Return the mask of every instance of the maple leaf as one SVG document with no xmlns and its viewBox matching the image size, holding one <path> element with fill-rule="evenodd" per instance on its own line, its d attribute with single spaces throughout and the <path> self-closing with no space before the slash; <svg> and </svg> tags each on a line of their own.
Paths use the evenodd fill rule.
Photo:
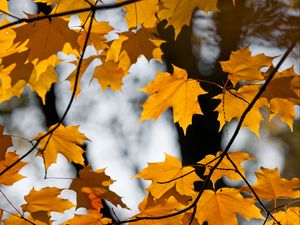
<svg viewBox="0 0 300 225">
<path fill-rule="evenodd" d="M 102 217 L 104 216 L 97 211 L 95 210 L 88 210 L 88 213 L 86 214 L 75 214 L 74 217 L 67 221 L 61 224 L 62 225 L 99 225 L 106 224 L 111 222 L 111 219 L 105 218 Z"/>
<path fill-rule="evenodd" d="M 259 208 L 256 207 L 253 199 L 249 198 L 245 198 L 240 194 L 239 190 L 232 188 L 221 188 L 215 192 L 211 190 L 205 190 L 202 195 L 197 205 L 196 217 L 201 225 L 206 221 L 210 225 L 237 225 L 238 223 L 236 216 L 238 214 L 248 220 L 254 218 L 261 219 L 265 218 L 261 214 Z"/>
<path fill-rule="evenodd" d="M 0 184 L 6 185 L 9 186 L 20 180 L 24 178 L 24 176 L 18 173 L 27 163 L 20 161 L 15 166 L 10 169 L 4 174 L 0 176 Z M 7 152 L 5 158 L 5 160 L 0 161 L 0 172 L 1 172 L 13 163 L 19 159 L 19 155 L 14 152 Z"/>
<path fill-rule="evenodd" d="M 113 27 L 110 26 L 108 22 L 98 22 L 97 20 L 93 19 L 93 22 L 88 41 L 88 44 L 93 45 L 97 51 L 99 51 L 104 49 L 107 47 L 106 40 L 107 42 L 105 35 L 109 33 L 109 32 L 113 30 Z M 78 37 L 79 46 L 80 44 L 80 48 L 82 51 L 86 38 L 87 34 L 88 26 L 90 23 L 91 18 L 89 18 L 84 24 L 83 29 L 81 29 L 79 39 Z"/>
<path fill-rule="evenodd" d="M 29 50 L 28 60 L 32 61 L 35 59 L 40 59 L 38 60 L 46 59 L 52 55 L 63 49 L 65 43 L 70 43 L 73 48 L 79 48 L 77 41 L 79 34 L 69 28 L 67 21 L 60 18 L 52 18 L 51 21 L 47 20 L 40 20 L 31 24 L 31 23 L 26 24 L 13 29 L 16 33 L 16 38 L 14 39 L 14 43 L 22 43 L 28 40 L 27 46 Z"/>
<path fill-rule="evenodd" d="M 35 72 L 33 75 L 33 76 L 30 81 L 30 86 L 32 90 L 36 91 L 39 96 L 41 97 L 43 104 L 45 104 L 46 97 L 46 93 L 50 90 L 52 84 L 58 81 L 58 79 L 55 71 L 53 66 L 48 66 L 48 67 L 45 72 L 41 73 L 38 77 L 37 73 Z"/>
<path fill-rule="evenodd" d="M 299 198 L 300 194 L 300 179 L 296 178 L 294 178 L 290 180 L 284 179 L 286 178 L 281 178 L 279 172 L 277 168 L 273 169 L 269 169 L 267 168 L 261 167 L 261 169 L 255 173 L 257 178 L 257 181 L 252 187 L 256 193 L 259 197 L 265 200 L 269 200 L 287 198 Z M 244 191 L 251 192 L 249 188 L 250 187 L 244 187 L 240 190 Z"/>
<path fill-rule="evenodd" d="M 125 32 L 121 33 L 119 39 L 114 40 L 111 44 L 107 52 L 107 56 L 106 61 L 115 61 L 113 62 L 125 61 L 122 65 L 123 70 L 127 72 L 130 65 L 136 63 L 138 58 L 143 55 L 149 60 L 153 58 L 157 60 L 157 61 L 161 61 L 162 52 L 161 51 L 160 46 L 164 41 L 160 40 L 152 34 L 151 29 L 142 28 L 134 32 Z"/>
<path fill-rule="evenodd" d="M 21 215 L 12 215 L 3 220 L 4 224 L 5 225 L 33 225 L 31 224 L 38 225 L 47 225 L 47 223 L 42 222 L 38 220 L 33 219 L 30 215 L 25 218 L 31 222 L 29 222 L 27 221 L 22 218 Z"/>
<path fill-rule="evenodd" d="M 107 87 L 109 87 L 113 90 L 121 90 L 122 82 L 124 76 L 126 75 L 122 68 L 118 67 L 118 63 L 116 63 L 112 61 L 108 61 L 101 64 L 102 65 L 96 67 L 94 73 L 93 77 L 97 79 L 101 86 L 104 91 L 105 91 Z"/>
<path fill-rule="evenodd" d="M 55 163 L 57 158 L 57 154 L 60 153 L 64 155 L 68 160 L 79 164 L 84 165 L 84 159 L 82 155 L 84 151 L 79 145 L 82 145 L 84 141 L 88 140 L 86 136 L 78 131 L 78 126 L 71 126 L 65 127 L 61 125 L 52 133 L 51 137 L 43 138 L 40 142 L 38 155 L 44 157 L 46 170 L 51 164 Z M 41 132 L 43 133 L 39 133 L 35 140 L 39 138 L 45 134 L 45 132 Z M 55 124 L 48 129 L 51 130 L 57 125 Z"/>
<path fill-rule="evenodd" d="M 89 195 L 91 194 L 105 200 L 109 201 L 115 205 L 119 205 L 124 208 L 128 207 L 124 204 L 119 196 L 113 192 L 109 190 L 109 185 L 114 182 L 110 177 L 105 174 L 105 170 L 103 169 L 98 170 L 94 171 L 91 170 L 90 165 L 79 171 L 79 178 L 73 180 L 69 188 L 77 193 L 77 208 L 84 207 L 88 209 L 92 208 L 91 199 L 90 201 Z"/>
<path fill-rule="evenodd" d="M 177 38 L 183 26 L 187 25 L 188 26 L 189 26 L 192 16 L 193 13 L 196 8 L 201 8 L 204 12 L 213 11 L 211 12 L 218 11 L 216 4 L 217 6 L 217 0 L 161 0 L 163 6 L 162 6 L 158 13 L 158 17 L 162 20 L 166 19 L 168 23 L 167 26 L 173 26 L 175 31 L 175 39 Z"/>
<path fill-rule="evenodd" d="M 213 98 L 221 100 L 221 102 L 215 110 L 218 112 L 218 120 L 220 123 L 220 131 L 224 125 L 228 122 L 235 118 L 239 120 L 241 116 L 258 91 L 257 85 L 250 85 L 248 86 L 244 86 L 238 89 L 238 91 L 232 89 L 216 96 Z M 259 137 L 259 131 L 260 123 L 263 119 L 263 118 L 259 110 L 264 106 L 269 107 L 267 100 L 264 98 L 260 98 L 255 104 L 247 115 L 242 125 L 243 127 L 246 126 Z"/>
<path fill-rule="evenodd" d="M 140 213 L 132 217 L 132 219 L 140 217 L 146 217 L 171 214 L 176 212 L 184 207 L 184 205 L 180 204 L 175 198 L 171 196 L 169 199 L 162 204 L 158 204 L 155 201 L 154 197 L 150 194 L 149 193 L 139 205 L 139 207 Z M 139 225 L 158 225 L 162 224 L 175 225 L 181 224 L 181 220 L 183 216 L 183 214 L 178 214 L 180 215 L 170 217 L 165 219 L 157 220 L 143 220 L 131 223 L 128 224 L 132 225 L 136 224 Z"/>
<path fill-rule="evenodd" d="M 278 115 L 280 116 L 281 120 L 287 124 L 288 124 L 292 131 L 293 127 L 293 121 L 296 116 L 295 105 L 300 105 L 300 78 L 298 74 L 294 71 L 293 67 L 289 67 L 291 68 L 285 70 L 281 72 L 277 72 L 274 77 L 271 81 L 262 95 L 262 97 L 265 97 L 268 101 L 270 105 L 271 119 Z M 266 74 L 266 80 L 268 75 Z"/>
<path fill-rule="evenodd" d="M 236 172 L 233 166 L 229 160 L 225 157 L 221 162 L 214 172 L 211 177 L 211 179 L 214 183 L 222 177 L 225 176 L 229 178 L 231 180 L 243 180 Z M 249 153 L 241 152 L 229 152 L 228 154 L 229 156 L 235 164 L 240 172 L 245 176 L 245 173 L 243 168 L 241 165 L 241 163 L 247 160 L 251 160 L 255 159 L 248 154 Z M 206 165 L 204 175 L 208 175 L 210 171 L 211 168 L 216 164 L 217 160 L 213 160 L 220 157 L 219 156 L 223 153 L 220 151 L 218 152 L 217 152 L 216 156 L 212 155 L 206 155 L 205 158 L 198 162 L 198 163 L 202 165 Z"/>
<path fill-rule="evenodd" d="M 23 80 L 27 82 L 28 82 L 34 68 L 34 64 L 26 62 L 29 55 L 29 50 L 25 51 L 20 53 L 15 53 L 2 58 L 2 64 L 5 68 L 11 65 L 13 65 L 13 69 L 10 71 L 9 75 L 11 78 L 11 84 L 12 86 L 16 84 L 19 80 Z"/>
<path fill-rule="evenodd" d="M 75 206 L 68 200 L 57 197 L 61 192 L 63 190 L 55 187 L 46 187 L 36 191 L 33 187 L 27 196 L 26 194 L 25 198 L 26 204 L 21 205 L 22 210 L 31 213 L 42 211 L 48 212 L 53 211 L 63 213 L 64 211 L 69 209 Z"/>
<path fill-rule="evenodd" d="M 0 144 L 1 142 L 0 147 L 0 161 L 5 160 L 5 157 L 7 149 L 13 145 L 12 141 L 12 137 L 8 135 L 4 135 L 3 133 L 4 131 L 4 127 L 0 125 Z"/>
<path fill-rule="evenodd" d="M 126 11 L 125 20 L 126 18 L 127 24 L 129 29 L 138 27 L 139 25 L 143 25 L 143 27 L 147 28 L 151 28 L 155 26 L 157 22 L 157 20 L 156 13 L 157 13 L 159 9 L 158 0 L 145 0 L 138 2 L 124 6 L 123 7 Z M 118 2 L 122 2 L 125 0 L 118 0 Z"/>
<path fill-rule="evenodd" d="M 141 89 L 139 89 L 149 94 L 149 97 L 143 105 L 142 104 L 143 110 L 140 121 L 145 120 L 152 118 L 157 119 L 164 111 L 170 107 L 173 109 L 174 122 L 178 122 L 183 129 L 185 135 L 188 126 L 192 123 L 192 116 L 195 114 L 203 114 L 200 108 L 198 101 L 198 96 L 208 93 L 202 89 L 199 84 L 196 80 L 189 79 L 186 71 L 173 65 L 174 71 L 173 75 L 166 72 L 161 72 L 157 73 L 155 80 L 151 82 L 145 87 Z"/>
<path fill-rule="evenodd" d="M 151 180 L 152 182 L 148 189 L 151 194 L 156 198 L 160 198 L 163 194 L 175 186 L 177 192 L 182 195 L 193 196 L 195 192 L 193 191 L 194 186 L 194 182 L 201 180 L 196 174 L 193 167 L 188 166 L 183 168 L 179 159 L 165 153 L 166 158 L 164 162 L 152 163 L 148 163 L 148 167 L 143 169 L 142 171 L 135 176 L 135 178 L 142 178 L 146 180 Z"/>
<path fill-rule="evenodd" d="M 259 54 L 251 57 L 251 53 L 248 47 L 232 52 L 228 61 L 221 61 L 220 63 L 222 67 L 223 71 L 229 73 L 228 78 L 232 83 L 235 86 L 238 82 L 243 81 L 252 81 L 263 80 L 264 78 L 260 69 L 264 67 L 269 67 L 272 63 L 273 58 L 263 55 L 265 54 Z"/>
<path fill-rule="evenodd" d="M 279 211 L 274 213 L 273 215 L 278 222 L 280 222 L 281 225 L 299 225 L 299 219 L 300 211 L 300 207 L 291 207 L 284 211 Z M 267 225 L 271 225 L 276 224 L 274 220 L 272 220 L 268 222 Z"/>
</svg>

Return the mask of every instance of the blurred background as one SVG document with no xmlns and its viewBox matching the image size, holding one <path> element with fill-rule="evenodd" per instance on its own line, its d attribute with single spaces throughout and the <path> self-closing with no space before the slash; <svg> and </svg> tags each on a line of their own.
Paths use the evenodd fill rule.
<svg viewBox="0 0 300 225">
<path fill-rule="evenodd" d="M 109 90 L 103 92 L 96 79 L 90 82 L 93 70 L 100 62 L 93 62 L 86 71 L 81 82 L 82 92 L 76 99 L 65 121 L 65 125 L 80 125 L 80 129 L 91 141 L 85 144 L 87 160 L 94 169 L 106 168 L 107 173 L 116 181 L 110 188 L 120 195 L 132 211 L 114 209 L 120 219 L 130 216 L 137 212 L 138 203 L 143 199 L 147 183 L 131 178 L 150 162 L 163 161 L 166 153 L 180 157 L 185 165 L 194 164 L 208 154 L 214 154 L 226 145 L 236 125 L 235 121 L 229 124 L 220 133 L 217 113 L 213 112 L 218 103 L 210 98 L 220 92 L 212 85 L 201 86 L 210 93 L 198 98 L 205 116 L 195 115 L 192 124 L 187 130 L 186 137 L 177 124 L 173 124 L 171 111 L 167 111 L 157 120 L 138 122 L 141 111 L 140 105 L 145 101 L 146 95 L 136 89 L 143 87 L 154 78 L 157 71 L 171 71 L 171 64 L 186 69 L 191 78 L 204 79 L 223 85 L 227 76 L 222 72 L 219 61 L 229 60 L 230 52 L 249 45 L 253 55 L 263 53 L 269 56 L 280 56 L 288 47 L 292 39 L 299 38 L 300 0 L 237 0 L 234 7 L 231 0 L 221 0 L 217 3 L 221 13 L 204 13 L 199 10 L 195 12 L 190 27 L 184 27 L 175 42 L 173 28 L 169 27 L 165 29 L 165 20 L 158 25 L 158 35 L 167 42 L 161 46 L 164 53 L 164 63 L 160 64 L 141 56 L 136 64 L 132 65 L 127 76 L 123 80 L 124 84 L 120 93 Z M 19 98 L 15 98 L 0 104 L 0 124 L 5 125 L 5 133 L 13 135 L 14 148 L 21 156 L 32 146 L 24 138 L 30 140 L 53 124 L 57 123 L 64 111 L 71 95 L 69 82 L 64 80 L 74 68 L 69 62 L 73 59 L 60 53 L 60 57 L 66 59 L 56 69 L 61 81 L 53 86 L 47 95 L 46 106 L 42 104 L 38 96 L 28 90 Z M 299 177 L 299 151 L 300 143 L 299 108 L 295 108 L 297 115 L 294 125 L 293 132 L 277 118 L 266 124 L 261 124 L 261 138 L 259 139 L 246 128 L 242 129 L 230 151 L 245 151 L 256 157 L 258 161 L 247 163 L 248 178 L 252 182 L 256 181 L 253 173 L 261 166 L 272 168 L 277 167 L 285 178 Z M 24 203 L 23 196 L 27 194 L 32 187 L 40 188 L 46 186 L 68 187 L 71 181 L 69 178 L 76 176 L 76 168 L 70 164 L 60 155 L 57 164 L 50 167 L 47 180 L 44 179 L 44 167 L 41 159 L 36 159 L 32 153 L 26 160 L 30 162 L 21 172 L 26 178 L 9 187 L 0 187 L 10 200 L 17 206 Z M 116 29 L 106 37 L 111 40 L 116 37 L 116 33 L 127 30 L 126 23 L 123 19 L 124 13 L 122 9 L 97 12 L 97 18 L 108 22 Z M 36 5 L 30 0 L 13 0 L 9 0 L 9 9 L 13 14 L 21 17 L 28 13 L 36 13 L 44 8 L 44 4 Z M 299 74 L 299 43 L 281 69 L 294 65 L 295 69 Z M 74 213 L 71 209 L 66 215 L 53 215 L 59 222 L 68 218 Z M 13 211 L 10 205 L 0 195 L 0 207 Z M 74 200 L 73 193 L 65 191 L 64 195 Z M 223 185 L 236 185 L 225 180 Z M 93 54 L 94 49 L 89 48 L 88 53 Z M 255 220 L 247 224 L 256 224 Z"/>
</svg>

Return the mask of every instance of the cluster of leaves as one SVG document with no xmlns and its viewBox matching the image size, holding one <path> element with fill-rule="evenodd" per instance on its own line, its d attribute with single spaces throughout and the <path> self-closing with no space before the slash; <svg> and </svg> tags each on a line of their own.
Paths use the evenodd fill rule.
<svg viewBox="0 0 300 225">
<path fill-rule="evenodd" d="M 60 122 L 50 127 L 48 131 L 38 134 L 32 141 L 33 147 L 24 155 L 20 157 L 12 146 L 12 137 L 3 134 L 4 127 L 0 127 L 0 184 L 10 186 L 24 177 L 18 173 L 27 163 L 21 161 L 32 152 L 36 150 L 36 156 L 43 158 L 46 170 L 56 162 L 58 153 L 64 155 L 68 161 L 84 166 L 78 177 L 73 179 L 69 189 L 76 192 L 77 205 L 59 196 L 64 189 L 48 187 L 37 190 L 33 188 L 24 198 L 26 203 L 21 206 L 22 212 L 14 206 L 16 213 L 3 220 L 5 225 L 16 224 L 52 224 L 50 212 L 62 212 L 74 207 L 87 209 L 87 214 L 75 214 L 73 218 L 62 224 L 119 224 L 128 222 L 132 224 L 194 224 L 237 224 L 237 214 L 249 220 L 253 218 L 264 220 L 266 224 L 298 224 L 300 207 L 290 206 L 299 201 L 300 180 L 296 178 L 289 180 L 281 178 L 277 169 L 262 168 L 256 172 L 257 182 L 252 186 L 247 180 L 241 163 L 247 160 L 255 160 L 245 152 L 228 153 L 230 147 L 241 127 L 246 126 L 258 136 L 261 122 L 279 116 L 291 129 L 295 115 L 294 106 L 299 104 L 300 79 L 292 67 L 281 72 L 277 70 L 294 46 L 292 45 L 275 68 L 272 64 L 274 58 L 261 54 L 253 56 L 248 47 L 232 52 L 229 60 L 220 62 L 224 72 L 228 73 L 228 79 L 224 86 L 206 81 L 190 79 L 186 71 L 173 65 L 173 73 L 158 72 L 156 78 L 141 90 L 148 94 L 148 98 L 142 106 L 143 109 L 140 120 L 156 119 L 167 109 L 172 108 L 174 119 L 185 133 L 192 122 L 193 115 L 202 113 L 197 96 L 208 93 L 200 87 L 201 83 L 208 83 L 220 87 L 220 94 L 213 98 L 219 100 L 219 104 L 216 108 L 221 129 L 234 118 L 240 121 L 234 136 L 224 150 L 216 155 L 208 155 L 194 166 L 182 166 L 178 158 L 166 154 L 165 162 L 151 163 L 135 177 L 151 181 L 146 197 L 139 205 L 140 213 L 125 221 L 114 221 L 101 215 L 102 199 L 122 208 L 127 208 L 118 195 L 108 189 L 114 181 L 102 169 L 93 171 L 89 165 L 85 165 L 81 145 L 89 139 L 75 126 L 62 125 L 74 99 L 80 92 L 79 82 L 88 66 L 96 60 L 100 63 L 93 72 L 93 78 L 96 78 L 104 91 L 108 88 L 116 91 L 121 89 L 123 79 L 128 73 L 129 68 L 143 55 L 147 59 L 162 62 L 161 40 L 156 31 L 156 25 L 163 20 L 167 21 L 166 26 L 174 27 L 176 39 L 183 26 L 189 25 L 193 11 L 197 8 L 205 12 L 217 12 L 217 0 L 142 0 L 120 1 L 112 4 L 104 4 L 97 0 L 34 0 L 51 6 L 52 10 L 49 14 L 28 15 L 28 18 L 17 18 L 9 12 L 7 0 L 0 0 L 0 11 L 3 16 L 13 17 L 16 21 L 12 22 L 5 19 L 0 22 L 0 103 L 22 94 L 26 86 L 39 95 L 44 103 L 46 94 L 52 85 L 59 81 L 55 69 L 62 60 L 57 55 L 58 51 L 78 58 L 71 62 L 76 68 L 67 79 L 71 84 L 72 96 Z M 95 11 L 123 7 L 128 27 L 127 32 L 117 32 L 108 22 L 98 21 L 95 16 Z M 247 186 L 236 188 L 216 188 L 215 183 L 224 176 L 232 180 L 243 180 Z M 70 28 L 68 24 L 75 13 L 81 21 L 80 26 Z M 274 201 L 275 207 L 271 210 L 267 210 L 262 201 Z M 85 57 L 87 46 L 92 46 L 98 53 Z M 194 170 L 199 167 L 205 168 L 204 178 L 200 178 Z M 110 32 L 115 32 L 119 38 L 108 41 L 105 36 Z M 262 108 L 268 112 L 269 117 L 263 117 L 261 113 Z M 202 183 L 200 190 L 195 190 L 194 183 Z M 278 199 L 285 199 L 284 205 L 277 206 Z M 6 209 L 0 209 L 0 218 L 2 213 Z"/>
</svg>

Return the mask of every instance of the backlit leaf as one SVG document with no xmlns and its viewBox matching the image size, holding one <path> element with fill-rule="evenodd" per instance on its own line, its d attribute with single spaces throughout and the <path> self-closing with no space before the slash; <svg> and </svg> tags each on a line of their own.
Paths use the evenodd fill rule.
<svg viewBox="0 0 300 225">
<path fill-rule="evenodd" d="M 239 190 L 232 188 L 221 188 L 215 192 L 211 190 L 205 190 L 198 203 L 197 204 L 197 208 L 196 217 L 201 225 L 203 223 L 206 221 L 209 225 L 238 225 L 237 214 L 238 214 L 248 220 L 253 218 L 264 219 L 260 212 L 259 208 L 256 207 L 253 199 L 249 198 L 245 198 L 240 194 Z"/>
<path fill-rule="evenodd" d="M 39 156 L 43 156 L 45 161 L 45 166 L 47 170 L 50 165 L 56 162 L 57 158 L 57 154 L 60 153 L 64 155 L 68 160 L 79 164 L 84 165 L 84 160 L 82 155 L 84 151 L 78 144 L 82 145 L 84 141 L 88 140 L 86 136 L 78 131 L 78 127 L 74 126 L 69 126 L 65 127 L 61 124 L 52 134 L 49 140 L 49 136 L 48 136 L 40 141 L 39 148 Z M 43 132 L 38 134 L 38 136 L 34 139 L 37 139 L 45 134 L 45 132 Z M 53 125 L 48 129 L 50 130 L 57 125 Z"/>
<path fill-rule="evenodd" d="M 146 120 L 152 118 L 157 119 L 163 112 L 169 108 L 173 109 L 174 122 L 178 122 L 183 129 L 183 130 L 186 135 L 186 130 L 188 126 L 192 123 L 192 118 L 194 114 L 203 114 L 200 108 L 198 101 L 198 96 L 206 93 L 200 86 L 196 80 L 188 79 L 187 71 L 174 66 L 174 71 L 173 75 L 166 72 L 161 72 L 157 73 L 155 80 L 151 82 L 145 87 L 139 90 L 146 92 L 149 96 L 146 102 L 142 105 L 143 111 L 140 120 Z"/>
<path fill-rule="evenodd" d="M 279 199 L 294 198 L 299 198 L 300 194 L 300 179 L 296 178 L 294 178 L 290 180 L 283 178 L 281 178 L 279 172 L 277 168 L 273 169 L 270 169 L 262 167 L 259 171 L 255 173 L 257 178 L 257 181 L 252 187 L 259 197 L 265 200 Z M 245 187 L 241 189 L 244 191 L 247 191 L 251 193 L 249 187 Z"/>
</svg>

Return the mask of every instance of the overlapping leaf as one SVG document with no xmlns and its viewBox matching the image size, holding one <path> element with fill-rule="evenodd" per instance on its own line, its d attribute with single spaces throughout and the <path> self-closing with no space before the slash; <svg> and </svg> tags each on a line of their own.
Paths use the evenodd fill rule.
<svg viewBox="0 0 300 225">
<path fill-rule="evenodd" d="M 165 154 L 166 158 L 164 162 L 152 163 L 148 163 L 148 167 L 144 169 L 138 174 L 134 177 L 138 178 L 142 178 L 146 180 L 151 180 L 152 182 L 148 189 L 151 194 L 156 198 L 160 198 L 164 193 L 171 189 L 175 186 L 176 191 L 182 195 L 193 196 L 194 194 L 194 185 L 193 185 L 195 181 L 199 181 L 201 179 L 194 173 L 194 168 L 189 166 L 187 167 L 182 167 L 181 163 L 178 158 Z"/>
<path fill-rule="evenodd" d="M 234 90 L 233 89 L 225 92 L 214 97 L 214 99 L 218 99 L 222 101 L 215 110 L 218 112 L 218 120 L 220 123 L 220 130 L 227 123 L 231 121 L 231 120 L 235 118 L 239 120 L 245 110 L 258 92 L 258 85 L 251 85 L 249 86 L 244 86 L 238 89 L 238 91 Z M 246 126 L 258 136 L 259 136 L 260 121 L 264 120 L 260 112 L 260 109 L 265 106 L 268 107 L 268 103 L 266 99 L 260 98 L 252 108 L 243 122 L 242 126 Z"/>
<path fill-rule="evenodd" d="M 300 104 L 300 76 L 294 71 L 293 67 L 289 67 L 291 68 L 285 70 L 281 72 L 276 73 L 274 77 L 270 83 L 267 87 L 265 92 L 263 93 L 262 97 L 265 97 L 268 101 L 270 105 L 271 118 L 276 117 L 274 116 L 279 115 L 282 121 L 286 123 L 293 130 L 293 121 L 296 117 L 295 106 Z M 268 73 L 266 73 L 265 77 L 268 78 Z"/>
<path fill-rule="evenodd" d="M 228 78 L 233 84 L 235 86 L 238 82 L 245 81 L 255 81 L 264 79 L 261 69 L 264 67 L 268 67 L 272 65 L 273 58 L 263 55 L 265 54 L 259 54 L 251 57 L 251 53 L 248 47 L 232 52 L 228 61 L 220 61 L 223 71 L 229 73 Z"/>
<path fill-rule="evenodd" d="M 46 59 L 52 55 L 63 49 L 65 43 L 70 43 L 73 48 L 79 48 L 77 41 L 79 34 L 72 30 L 68 28 L 68 23 L 64 20 L 60 18 L 54 18 L 50 20 L 41 20 L 36 22 L 23 25 L 13 29 L 16 33 L 16 38 L 14 39 L 14 43 L 23 43 L 28 41 L 26 47 L 29 49 L 28 60 L 32 61 L 36 59 L 41 60 Z"/>
<path fill-rule="evenodd" d="M 128 26 L 129 29 L 137 27 L 140 25 L 143 25 L 143 27 L 150 28 L 154 27 L 156 25 L 157 21 L 156 13 L 157 13 L 159 9 L 158 0 L 144 0 L 135 3 L 124 6 L 125 11 L 126 9 L 126 14 L 125 18 L 127 22 Z M 119 0 L 117 1 L 121 2 L 124 0 Z"/>
<path fill-rule="evenodd" d="M 113 183 L 110 177 L 106 175 L 104 169 L 94 171 L 93 172 L 89 166 L 79 171 L 79 178 L 73 180 L 70 186 L 70 189 L 75 191 L 77 195 L 77 207 L 84 207 L 88 209 L 97 208 L 93 204 L 89 196 L 93 195 L 96 201 L 100 201 L 102 199 L 109 201 L 115 205 L 119 205 L 124 208 L 128 208 L 122 201 L 120 197 L 114 192 L 109 190 L 109 185 Z"/>
<path fill-rule="evenodd" d="M 238 214 L 248 220 L 254 218 L 263 219 L 259 208 L 255 206 L 254 200 L 249 198 L 245 198 L 240 194 L 239 190 L 232 188 L 222 188 L 215 192 L 211 190 L 205 190 L 202 195 L 197 205 L 196 217 L 201 225 L 203 223 L 206 221 L 209 225 L 238 225 L 237 214 Z"/>
<path fill-rule="evenodd" d="M 24 178 L 24 176 L 19 174 L 19 172 L 27 163 L 21 161 L 11 168 L 4 174 L 0 176 L 0 184 L 8 185 L 8 186 L 12 185 L 19 180 Z M 0 172 L 1 172 L 13 163 L 17 161 L 19 159 L 19 155 L 17 153 L 13 152 L 7 152 L 4 160 L 0 161 Z"/>
<path fill-rule="evenodd" d="M 51 136 L 48 136 L 40 141 L 39 155 L 44 157 L 46 170 L 50 165 L 56 162 L 57 158 L 57 154 L 60 153 L 64 155 L 68 160 L 79 164 L 84 165 L 83 150 L 79 145 L 83 144 L 84 141 L 88 140 L 86 136 L 78 131 L 78 127 L 72 126 L 65 127 L 61 124 L 56 130 L 52 132 Z M 35 139 L 37 139 L 45 134 L 45 132 L 41 132 Z M 49 128 L 50 131 L 52 129 L 57 125 L 54 125 Z"/>
<path fill-rule="evenodd" d="M 279 211 L 274 213 L 273 215 L 277 221 L 279 221 L 281 225 L 299 225 L 300 209 L 300 207 L 291 207 L 284 211 Z M 276 223 L 274 222 L 276 221 L 272 220 L 268 222 L 267 225 L 272 225 Z"/>
<path fill-rule="evenodd" d="M 300 194 L 300 179 L 296 178 L 294 178 L 290 180 L 283 178 L 281 178 L 279 172 L 277 168 L 273 169 L 270 169 L 262 167 L 259 171 L 255 173 L 257 178 L 257 181 L 252 187 L 259 197 L 265 200 L 269 200 L 287 198 L 299 198 Z M 251 192 L 249 188 L 250 187 L 245 187 L 241 190 Z"/>
<path fill-rule="evenodd" d="M 231 180 L 242 180 L 242 178 L 236 172 L 233 166 L 229 160 L 225 157 L 218 166 L 214 172 L 211 177 L 211 179 L 214 183 L 219 179 L 224 176 L 228 177 Z M 243 168 L 241 165 L 241 163 L 247 160 L 253 160 L 253 156 L 252 158 L 248 153 L 242 152 L 230 152 L 228 154 L 230 158 L 235 164 L 240 172 L 245 176 L 245 173 Z M 211 155 L 206 155 L 205 158 L 198 162 L 202 165 L 205 165 L 205 171 L 204 175 L 206 175 L 210 172 L 211 168 L 215 165 L 218 160 L 217 160 L 222 153 L 223 152 L 219 152 L 215 155 L 217 156 Z"/>
</svg>

